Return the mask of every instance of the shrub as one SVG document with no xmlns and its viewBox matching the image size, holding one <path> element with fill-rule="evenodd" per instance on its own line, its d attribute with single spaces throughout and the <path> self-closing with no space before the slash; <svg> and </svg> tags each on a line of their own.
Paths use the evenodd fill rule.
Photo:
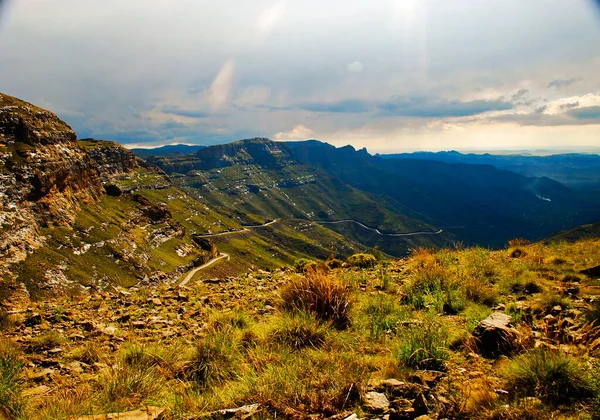
<svg viewBox="0 0 600 420">
<path fill-rule="evenodd" d="M 213 384 L 236 377 L 240 356 L 239 347 L 237 341 L 232 336 L 222 332 L 216 332 L 209 335 L 197 342 L 191 359 L 186 368 L 185 375 L 188 379 L 194 381 L 201 389 Z"/>
<path fill-rule="evenodd" d="M 359 268 L 370 268 L 375 266 L 377 259 L 371 254 L 357 253 L 347 258 L 346 262 L 349 266 Z"/>
<path fill-rule="evenodd" d="M 295 260 L 294 265 L 294 269 L 299 273 L 303 273 L 310 269 L 315 270 L 317 269 L 317 262 L 313 260 L 302 258 Z"/>
<path fill-rule="evenodd" d="M 329 269 L 334 269 L 342 267 L 343 263 L 343 261 L 339 259 L 335 258 L 328 258 L 325 263 Z"/>
<path fill-rule="evenodd" d="M 18 352 L 12 343 L 8 339 L 0 338 L 0 417 L 17 418 L 22 415 L 24 406 L 20 396 L 20 386 L 19 375 L 24 364 L 20 361 Z"/>
<path fill-rule="evenodd" d="M 310 269 L 305 276 L 296 279 L 287 284 L 280 289 L 280 295 L 282 300 L 281 305 L 282 309 L 292 312 L 307 312 L 312 313 L 319 319 L 323 321 L 331 321 L 334 326 L 339 329 L 345 329 L 350 323 L 349 317 L 350 301 L 349 292 L 347 288 L 338 282 L 333 280 L 325 274 Z"/>
<path fill-rule="evenodd" d="M 539 398 L 545 403 L 554 405 L 571 402 L 593 396 L 593 388 L 585 372 L 585 368 L 575 359 L 564 353 L 543 349 L 536 349 L 513 359 L 506 369 L 506 376 L 513 395 L 533 396 Z"/>
<path fill-rule="evenodd" d="M 300 313 L 294 316 L 284 316 L 279 318 L 276 324 L 270 333 L 270 339 L 276 343 L 287 345 L 296 349 L 301 349 L 307 347 L 320 347 L 325 341 L 328 331 L 328 327 L 313 316 L 306 314 Z"/>
<path fill-rule="evenodd" d="M 443 370 L 445 367 L 445 361 L 449 358 L 449 354 L 447 350 L 449 339 L 449 332 L 440 322 L 431 318 L 426 318 L 422 324 L 416 324 L 409 327 L 402 335 L 400 344 L 396 354 L 397 358 L 408 366 L 421 369 L 426 369 Z"/>
</svg>

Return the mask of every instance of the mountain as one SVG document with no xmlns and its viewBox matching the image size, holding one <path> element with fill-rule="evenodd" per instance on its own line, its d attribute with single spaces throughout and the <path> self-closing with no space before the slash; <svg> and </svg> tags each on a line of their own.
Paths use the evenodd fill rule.
<svg viewBox="0 0 600 420">
<path fill-rule="evenodd" d="M 574 242 L 587 239 L 591 239 L 600 238 L 600 221 L 591 224 L 587 224 L 570 229 L 559 232 L 551 236 L 545 240 L 545 243 L 566 241 L 567 242 Z"/>
<path fill-rule="evenodd" d="M 548 177 L 571 187 L 589 189 L 600 189 L 600 155 L 594 154 L 558 154 L 547 156 L 513 155 L 465 154 L 454 151 L 445 152 L 422 152 L 380 155 L 383 159 L 418 159 L 433 160 L 451 163 L 458 163 L 492 165 L 497 168 L 507 170 L 527 176 L 534 177 Z"/>
<path fill-rule="evenodd" d="M 176 145 L 167 145 L 159 147 L 153 148 L 134 148 L 130 149 L 135 155 L 140 157 L 161 156 L 172 156 L 188 154 L 192 154 L 205 147 L 206 146 L 196 145 L 174 144 Z"/>
<path fill-rule="evenodd" d="M 412 211 L 412 215 L 419 215 L 419 219 L 452 232 L 462 241 L 500 247 L 513 237 L 522 236 L 532 239 L 540 239 L 556 231 L 592 221 L 597 219 L 600 211 L 600 199 L 597 194 L 573 190 L 551 179 L 526 177 L 488 165 L 451 164 L 429 160 L 411 159 L 386 159 L 369 155 L 365 150 L 357 151 L 350 146 L 339 148 L 320 142 L 311 141 L 288 143 L 297 160 L 324 170 L 355 188 L 374 194 L 384 195 Z"/>
<path fill-rule="evenodd" d="M 314 140 L 299 142 L 274 142 L 267 139 L 250 139 L 224 145 L 208 147 L 192 155 L 151 158 L 147 160 L 175 177 L 176 182 L 192 194 L 204 197 L 230 210 L 232 217 L 246 223 L 281 217 L 327 221 L 351 219 L 384 232 L 449 231 L 460 241 L 498 247 L 515 237 L 541 239 L 554 232 L 596 220 L 600 212 L 600 197 L 587 191 L 571 189 L 546 177 L 527 177 L 489 165 L 456 164 L 420 159 L 384 159 L 349 146 L 339 148 Z M 380 246 L 385 251 L 398 256 L 415 243 L 401 245 L 401 240 L 374 234 L 356 224 L 328 225 L 363 243 Z M 451 236 L 421 238 L 417 240 L 435 245 L 451 240 Z"/>
<path fill-rule="evenodd" d="M 450 244 L 453 238 L 444 232 L 434 235 L 386 236 L 390 233 L 438 232 L 439 228 L 415 218 L 413 212 L 388 196 L 361 191 L 315 166 L 297 159 L 291 144 L 260 138 L 255 138 L 223 145 L 211 146 L 190 155 L 168 158 L 147 158 L 148 162 L 161 168 L 181 187 L 199 199 L 207 200 L 222 209 L 227 209 L 230 218 L 242 224 L 257 224 L 274 219 L 284 219 L 292 221 L 348 222 L 323 225 L 367 246 L 377 246 L 383 251 L 393 255 L 404 255 L 412 248 L 424 246 L 440 246 Z"/>
</svg>

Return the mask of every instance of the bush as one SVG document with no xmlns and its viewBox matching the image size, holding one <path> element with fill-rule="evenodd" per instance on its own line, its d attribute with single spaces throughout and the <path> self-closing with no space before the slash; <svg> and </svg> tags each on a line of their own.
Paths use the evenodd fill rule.
<svg viewBox="0 0 600 420">
<path fill-rule="evenodd" d="M 294 269 L 299 273 L 303 273 L 310 269 L 315 270 L 317 269 L 317 262 L 313 260 L 302 258 L 295 260 L 294 265 Z"/>
<path fill-rule="evenodd" d="M 449 341 L 449 332 L 440 322 L 431 318 L 426 318 L 422 324 L 416 324 L 410 327 L 402 334 L 401 343 L 397 351 L 397 356 L 402 362 L 411 367 L 422 369 L 426 369 L 441 370 L 445 369 L 445 361 L 450 357 L 447 349 Z"/>
<path fill-rule="evenodd" d="M 506 376 L 513 395 L 533 396 L 538 398 L 545 403 L 555 405 L 570 402 L 587 398 L 593 396 L 593 388 L 585 372 L 585 367 L 572 357 L 564 353 L 542 349 L 536 349 L 514 359 L 506 369 Z"/>
<path fill-rule="evenodd" d="M 320 322 L 315 317 L 308 314 L 301 313 L 294 316 L 284 316 L 278 319 L 276 324 L 270 333 L 270 339 L 276 343 L 287 345 L 296 349 L 301 349 L 307 347 L 320 347 L 325 341 L 328 331 L 327 326 Z"/>
<path fill-rule="evenodd" d="M 20 396 L 20 385 L 19 376 L 24 364 L 20 361 L 18 352 L 12 343 L 8 339 L 0 338 L 0 417 L 17 418 L 22 415 L 24 406 Z"/>
<path fill-rule="evenodd" d="M 359 268 L 370 268 L 375 266 L 377 260 L 374 255 L 368 254 L 358 253 L 347 258 L 346 262 L 349 266 Z"/>
<path fill-rule="evenodd" d="M 325 274 L 310 269 L 305 276 L 297 278 L 284 286 L 280 291 L 282 309 L 292 312 L 307 312 L 312 313 L 319 319 L 323 321 L 331 321 L 334 326 L 339 329 L 345 329 L 350 323 L 349 317 L 350 301 L 348 289 L 343 285 L 333 280 Z"/>
</svg>

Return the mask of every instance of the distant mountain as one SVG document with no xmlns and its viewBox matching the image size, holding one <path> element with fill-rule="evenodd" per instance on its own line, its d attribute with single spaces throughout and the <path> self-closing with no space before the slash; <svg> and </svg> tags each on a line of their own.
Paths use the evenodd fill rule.
<svg viewBox="0 0 600 420">
<path fill-rule="evenodd" d="M 333 176 L 362 191 L 386 196 L 412 211 L 411 215 L 419 215 L 419 219 L 452 232 L 460 239 L 485 245 L 501 246 L 514 237 L 523 236 L 533 239 L 540 239 L 555 231 L 596 220 L 600 217 L 600 195 L 586 191 L 576 191 L 548 178 L 532 178 L 496 168 L 490 165 L 452 164 L 430 160 L 412 159 L 385 159 L 370 155 L 364 150 L 355 151 L 351 146 L 339 148 L 315 141 L 288 143 L 298 161 L 323 169 Z"/>
<path fill-rule="evenodd" d="M 527 177 L 488 165 L 450 164 L 431 160 L 409 159 L 385 159 L 368 154 L 366 150 L 356 150 L 350 146 L 338 148 L 315 140 L 300 142 L 274 142 L 267 139 L 252 139 L 203 149 L 195 154 L 170 158 L 157 158 L 148 160 L 172 175 L 178 172 L 177 180 L 204 198 L 240 213 L 240 217 L 255 217 L 261 220 L 277 217 L 293 217 L 326 220 L 350 218 L 384 231 L 396 231 L 400 228 L 419 230 L 419 224 L 439 228 L 453 233 L 458 240 L 490 246 L 501 246 L 514 237 L 543 238 L 551 233 L 597 219 L 600 214 L 600 197 L 586 192 L 573 190 L 551 179 Z"/>
<path fill-rule="evenodd" d="M 411 211 L 388 197 L 358 190 L 315 166 L 301 162 L 295 157 L 290 144 L 258 138 L 207 147 L 192 155 L 148 158 L 148 162 L 159 167 L 171 176 L 178 185 L 198 198 L 229 212 L 232 218 L 242 224 L 252 224 L 277 218 L 326 221 L 354 220 L 383 233 L 396 232 L 436 232 L 438 228 L 415 218 Z M 365 228 L 359 224 L 348 222 L 343 224 L 327 225 L 351 239 L 369 246 L 378 246 L 384 251 L 393 255 L 405 255 L 410 248 L 422 246 L 438 246 L 451 243 L 451 236 L 446 234 L 397 237 L 386 236 Z"/>
<path fill-rule="evenodd" d="M 153 148 L 134 148 L 130 149 L 135 155 L 140 157 L 159 156 L 172 156 L 190 154 L 194 153 L 206 147 L 201 145 L 194 145 L 177 144 L 173 145 L 169 145 Z"/>
<path fill-rule="evenodd" d="M 540 177 L 548 177 L 571 187 L 600 189 L 600 154 L 559 154 L 547 156 L 511 155 L 475 154 L 464 154 L 454 151 L 445 152 L 422 152 L 380 155 L 383 159 L 418 159 L 433 160 L 451 163 L 459 163 L 492 165 L 498 168 L 507 170 L 527 176 Z"/>
</svg>

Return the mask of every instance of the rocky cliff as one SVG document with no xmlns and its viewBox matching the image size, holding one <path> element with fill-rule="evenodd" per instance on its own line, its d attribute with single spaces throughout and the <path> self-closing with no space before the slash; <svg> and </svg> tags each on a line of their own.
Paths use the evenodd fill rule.
<svg viewBox="0 0 600 420">
<path fill-rule="evenodd" d="M 99 170 L 101 178 L 103 182 L 111 182 L 123 176 L 127 176 L 130 172 L 139 167 L 138 163 L 135 156 L 131 151 L 112 141 L 89 139 L 81 139 L 80 144 L 84 146 L 92 159 L 96 164 Z"/>
<path fill-rule="evenodd" d="M 8 95 L 0 94 L 0 252 L 3 256 L 0 267 L 0 273 L 6 265 L 23 260 L 29 252 L 42 244 L 44 239 L 39 234 L 39 227 L 71 224 L 81 204 L 96 201 L 103 191 L 97 167 L 87 153 L 77 142 L 75 132 L 54 114 Z"/>
</svg>

